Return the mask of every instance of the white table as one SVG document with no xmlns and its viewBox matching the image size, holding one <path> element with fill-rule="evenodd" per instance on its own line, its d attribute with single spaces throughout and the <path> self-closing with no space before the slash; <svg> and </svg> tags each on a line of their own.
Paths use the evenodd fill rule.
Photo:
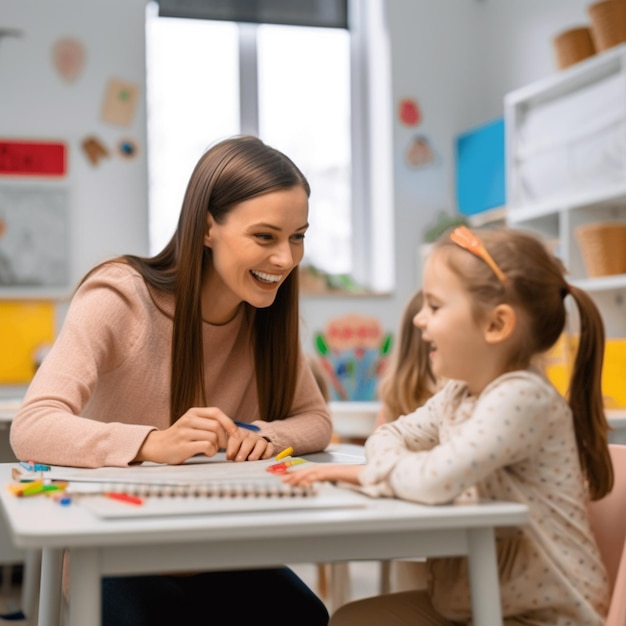
<svg viewBox="0 0 626 626">
<path fill-rule="evenodd" d="M 488 503 L 477 505 L 424 506 L 393 499 L 365 499 L 368 505 L 363 508 L 293 511 L 286 512 L 188 516 L 108 521 L 96 518 L 77 502 L 66 508 L 44 497 L 18 499 L 2 488 L 0 492 L 0 504 L 15 545 L 22 549 L 43 549 L 39 626 L 57 626 L 60 609 L 60 576 L 63 551 L 68 549 L 70 557 L 70 581 L 69 626 L 90 626 L 100 624 L 101 589 L 100 582 L 102 575 L 128 575 L 175 571 L 260 567 L 299 562 L 321 562 L 386 559 L 399 557 L 468 555 L 475 626 L 501 626 L 501 616 L 494 535 L 494 527 L 516 526 L 527 522 L 528 508 L 518 503 Z M 308 456 L 311 460 L 336 462 L 358 461 L 362 449 L 357 446 L 336 445 L 330 447 L 331 452 Z M 0 464 L 0 483 L 10 483 L 10 471 L 14 464 Z"/>
</svg>

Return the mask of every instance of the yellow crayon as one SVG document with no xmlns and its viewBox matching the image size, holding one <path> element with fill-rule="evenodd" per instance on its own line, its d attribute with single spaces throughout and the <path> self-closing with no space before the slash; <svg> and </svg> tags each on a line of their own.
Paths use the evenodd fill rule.
<svg viewBox="0 0 626 626">
<path fill-rule="evenodd" d="M 296 457 L 290 460 L 285 462 L 285 465 L 288 467 L 295 465 L 302 464 L 307 462 L 306 459 Z"/>
<path fill-rule="evenodd" d="M 9 484 L 8 487 L 9 491 L 14 495 L 21 496 L 26 489 L 35 490 L 40 489 L 43 485 L 43 480 L 36 480 L 17 484 Z"/>
<path fill-rule="evenodd" d="M 277 455 L 276 454 L 275 460 L 278 461 L 284 458 L 289 456 L 293 453 L 293 449 L 292 447 L 288 447 L 282 451 Z"/>
<path fill-rule="evenodd" d="M 23 490 L 18 496 L 32 496 L 47 493 L 61 491 L 65 489 L 65 485 L 49 484 L 39 484 L 41 485 L 30 486 Z"/>
</svg>

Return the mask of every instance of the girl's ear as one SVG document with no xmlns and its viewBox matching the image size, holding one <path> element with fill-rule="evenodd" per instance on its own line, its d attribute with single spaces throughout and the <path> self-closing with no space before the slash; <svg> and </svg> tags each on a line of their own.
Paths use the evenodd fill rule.
<svg viewBox="0 0 626 626">
<path fill-rule="evenodd" d="M 211 213 L 207 211 L 207 226 L 204 238 L 204 246 L 211 248 L 212 240 L 211 235 L 212 227 L 214 223 Z"/>
<path fill-rule="evenodd" d="M 511 337 L 516 326 L 516 314 L 513 308 L 507 304 L 500 304 L 494 308 L 488 320 L 485 336 L 487 343 L 495 344 L 503 341 Z"/>
</svg>

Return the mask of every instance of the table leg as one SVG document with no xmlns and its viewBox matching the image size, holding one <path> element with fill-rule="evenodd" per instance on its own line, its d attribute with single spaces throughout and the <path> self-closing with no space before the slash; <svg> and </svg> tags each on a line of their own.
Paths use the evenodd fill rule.
<svg viewBox="0 0 626 626">
<path fill-rule="evenodd" d="M 351 596 L 351 587 L 349 566 L 349 562 L 339 562 L 335 563 L 331 563 L 331 575 L 330 579 L 331 597 L 330 602 L 332 611 L 334 611 L 344 604 L 348 602 Z"/>
<path fill-rule="evenodd" d="M 379 594 L 387 594 L 391 592 L 391 560 L 380 560 L 380 573 Z"/>
<path fill-rule="evenodd" d="M 70 577 L 69 619 L 68 626 L 100 626 L 102 611 L 100 553 L 97 548 L 78 548 L 70 551 L 69 559 Z"/>
<path fill-rule="evenodd" d="M 468 530 L 468 538 L 469 550 L 468 555 L 472 605 L 473 623 L 477 626 L 502 626 L 501 604 L 494 531 L 494 528 L 477 528 Z"/>
<path fill-rule="evenodd" d="M 28 621 L 29 626 L 38 626 L 38 608 L 42 561 L 42 550 L 30 549 L 25 552 L 24 566 L 23 569 L 22 592 L 21 597 L 22 610 Z"/>
<path fill-rule="evenodd" d="M 43 550 L 41 564 L 41 580 L 39 600 L 39 613 L 38 626 L 59 626 L 62 588 L 62 575 L 63 553 L 63 549 L 55 549 L 47 548 Z"/>
</svg>

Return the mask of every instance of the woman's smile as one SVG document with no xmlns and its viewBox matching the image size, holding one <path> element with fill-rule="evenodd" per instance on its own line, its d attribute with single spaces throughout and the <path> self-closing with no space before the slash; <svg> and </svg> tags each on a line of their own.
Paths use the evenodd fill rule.
<svg viewBox="0 0 626 626">
<path fill-rule="evenodd" d="M 254 270 L 249 271 L 253 276 L 258 281 L 264 285 L 269 286 L 273 286 L 278 284 L 283 278 L 283 274 L 273 274 Z"/>
</svg>

